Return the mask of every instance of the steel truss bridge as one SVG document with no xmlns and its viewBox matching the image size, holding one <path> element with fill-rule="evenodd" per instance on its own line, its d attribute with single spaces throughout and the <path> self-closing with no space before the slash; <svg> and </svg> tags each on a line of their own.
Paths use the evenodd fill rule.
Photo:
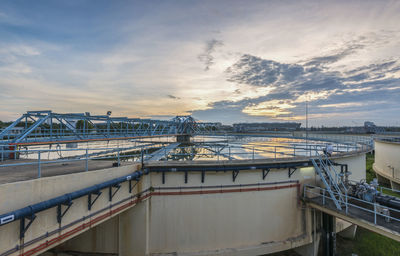
<svg viewBox="0 0 400 256">
<path fill-rule="evenodd" d="M 212 123 L 196 122 L 192 116 L 177 116 L 171 120 L 160 120 L 120 117 L 112 117 L 109 115 L 92 115 L 88 112 L 84 113 L 67 113 L 65 114 L 55 113 L 49 110 L 44 111 L 29 111 L 20 117 L 0 133 L 0 144 L 7 145 L 28 145 L 43 144 L 66 143 L 108 140 L 128 139 L 142 137 L 170 136 L 179 135 L 193 135 L 210 134 L 218 129 L 221 123 Z"/>
</svg>

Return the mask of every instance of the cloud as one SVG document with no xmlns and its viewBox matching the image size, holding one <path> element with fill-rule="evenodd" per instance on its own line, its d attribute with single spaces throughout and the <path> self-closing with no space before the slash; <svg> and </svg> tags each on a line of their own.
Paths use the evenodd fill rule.
<svg viewBox="0 0 400 256">
<path fill-rule="evenodd" d="M 180 97 L 177 97 L 173 95 L 167 95 L 168 98 L 176 100 L 180 99 Z"/>
<path fill-rule="evenodd" d="M 314 57 L 307 61 L 300 61 L 296 63 L 284 63 L 247 54 L 243 54 L 237 61 L 226 69 L 227 81 L 237 84 L 252 86 L 256 88 L 267 88 L 271 90 L 265 95 L 260 95 L 251 99 L 245 99 L 234 101 L 225 100 L 209 104 L 208 114 L 214 110 L 218 112 L 236 110 L 249 116 L 264 117 L 273 120 L 298 120 L 304 117 L 304 105 L 307 100 L 313 110 L 320 113 L 313 113 L 312 118 L 321 118 L 331 116 L 337 116 L 343 111 L 364 113 L 366 109 L 381 108 L 382 102 L 375 99 L 388 99 L 390 107 L 395 108 L 398 104 L 395 99 L 400 91 L 400 65 L 398 60 L 383 60 L 372 64 L 362 65 L 342 72 L 340 64 L 345 58 L 365 48 L 364 42 L 368 41 L 365 37 L 358 39 L 344 45 L 342 49 L 337 49 L 335 54 Z M 194 114 L 200 114 L 202 111 L 195 111 Z"/>
<path fill-rule="evenodd" d="M 356 51 L 363 49 L 365 47 L 362 43 L 357 41 L 356 42 L 352 41 L 354 42 L 346 43 L 346 44 L 344 49 L 338 49 L 336 53 L 328 55 L 315 57 L 305 63 L 305 66 L 313 66 L 313 68 L 320 68 L 328 64 L 331 64 L 337 62 L 350 55 L 356 53 Z M 364 37 L 361 37 L 360 36 L 359 40 L 363 41 Z"/>
<path fill-rule="evenodd" d="M 235 64 L 225 70 L 229 77 L 227 81 L 246 84 L 257 86 L 269 86 L 274 84 L 292 82 L 301 75 L 304 74 L 304 70 L 302 66 L 295 64 L 285 64 L 270 60 L 261 59 L 261 58 L 247 54 L 244 54 Z"/>
<path fill-rule="evenodd" d="M 248 114 L 252 116 L 266 116 L 275 118 L 288 115 L 292 113 L 290 109 L 297 107 L 294 105 L 289 101 L 275 100 L 270 100 L 272 101 L 267 101 L 257 104 L 252 104 L 248 106 L 247 106 L 241 111 L 244 113 Z"/>
<path fill-rule="evenodd" d="M 211 68 L 210 67 L 214 64 L 214 58 L 212 54 L 216 49 L 218 47 L 220 47 L 224 45 L 222 41 L 214 39 L 213 39 L 206 42 L 206 46 L 204 52 L 199 55 L 198 54 L 198 58 L 205 66 L 204 70 L 207 71 Z"/>
</svg>

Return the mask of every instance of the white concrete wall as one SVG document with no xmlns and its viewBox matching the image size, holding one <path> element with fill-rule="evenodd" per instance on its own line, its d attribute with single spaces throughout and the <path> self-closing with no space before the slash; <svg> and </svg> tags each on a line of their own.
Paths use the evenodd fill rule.
<svg viewBox="0 0 400 256">
<path fill-rule="evenodd" d="M 337 159 L 334 159 L 335 162 L 342 164 L 346 164 L 348 165 L 348 169 L 351 173 L 349 179 L 357 181 L 359 181 L 366 178 L 366 158 L 365 153 L 362 153 L 354 155 L 341 157 Z M 335 168 L 338 173 L 340 173 L 340 166 L 336 166 Z"/>
<path fill-rule="evenodd" d="M 396 183 L 400 183 L 400 143 L 394 143 L 377 140 L 375 142 L 375 157 L 374 170 L 379 174 L 396 182 Z"/>
<path fill-rule="evenodd" d="M 198 195 L 155 197 L 151 198 L 150 229 L 150 253 L 170 253 L 174 252 L 187 253 L 191 252 L 227 250 L 257 246 L 261 247 L 263 243 L 282 242 L 292 239 L 298 239 L 304 232 L 301 211 L 298 204 L 296 188 L 271 191 L 235 193 L 230 194 Z M 288 244 L 288 249 L 292 245 Z"/>
</svg>

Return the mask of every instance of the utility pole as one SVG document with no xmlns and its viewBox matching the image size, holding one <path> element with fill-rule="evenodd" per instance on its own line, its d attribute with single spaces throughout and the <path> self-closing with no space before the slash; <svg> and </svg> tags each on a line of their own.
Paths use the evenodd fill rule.
<svg viewBox="0 0 400 256">
<path fill-rule="evenodd" d="M 307 95 L 306 102 L 306 148 L 308 145 L 308 97 Z"/>
</svg>

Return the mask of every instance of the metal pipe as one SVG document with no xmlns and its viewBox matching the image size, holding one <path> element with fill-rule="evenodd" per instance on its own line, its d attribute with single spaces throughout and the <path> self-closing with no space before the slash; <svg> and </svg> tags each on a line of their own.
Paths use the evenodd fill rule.
<svg viewBox="0 0 400 256">
<path fill-rule="evenodd" d="M 135 171 L 137 172 L 117 178 L 82 189 L 69 193 L 38 203 L 28 206 L 24 208 L 7 213 L 0 216 L 0 226 L 17 220 L 32 216 L 36 213 L 44 210 L 49 209 L 62 204 L 68 204 L 73 200 L 78 198 L 98 192 L 103 189 L 116 185 L 126 181 L 133 180 L 139 180 L 141 176 L 148 173 L 141 171 Z"/>
</svg>

